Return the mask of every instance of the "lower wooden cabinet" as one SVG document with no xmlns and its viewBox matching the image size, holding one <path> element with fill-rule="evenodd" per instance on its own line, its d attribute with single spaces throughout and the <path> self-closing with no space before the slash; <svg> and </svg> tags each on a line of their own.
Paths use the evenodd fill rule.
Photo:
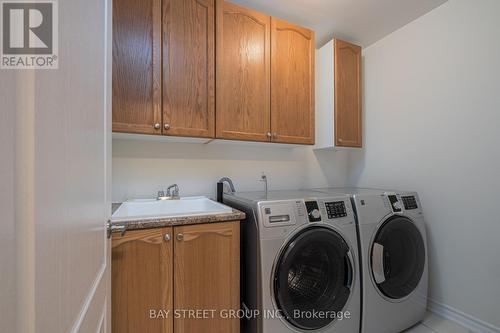
<svg viewBox="0 0 500 333">
<path fill-rule="evenodd" d="M 116 333 L 149 332 L 175 333 L 200 332 L 213 332 L 228 333 L 239 332 L 239 318 L 225 319 L 226 310 L 239 310 L 239 222 L 224 222 L 132 231 L 128 231 L 124 235 L 114 234 L 112 244 L 112 331 Z M 195 310 L 211 310 L 202 314 Z"/>
</svg>

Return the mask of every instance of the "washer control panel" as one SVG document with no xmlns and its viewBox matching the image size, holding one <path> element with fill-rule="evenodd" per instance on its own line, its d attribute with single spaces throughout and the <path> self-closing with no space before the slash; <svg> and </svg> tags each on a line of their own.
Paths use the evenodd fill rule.
<svg viewBox="0 0 500 333">
<path fill-rule="evenodd" d="M 347 216 L 347 212 L 346 208 L 345 203 L 344 201 L 333 201 L 331 202 L 325 202 L 326 211 L 327 213 L 328 219 L 332 219 L 336 218 L 345 217 Z"/>
<path fill-rule="evenodd" d="M 348 218 L 353 217 L 352 207 L 348 198 L 345 199 L 332 197 L 333 198 L 322 198 L 306 200 L 305 201 L 306 214 L 309 222 L 341 222 L 337 219 Z"/>
</svg>

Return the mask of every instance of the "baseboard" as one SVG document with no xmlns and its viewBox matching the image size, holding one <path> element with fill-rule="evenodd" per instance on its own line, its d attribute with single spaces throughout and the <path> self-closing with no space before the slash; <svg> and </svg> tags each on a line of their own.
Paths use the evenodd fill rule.
<svg viewBox="0 0 500 333">
<path fill-rule="evenodd" d="M 480 333 L 500 333 L 500 328 L 467 314 L 448 305 L 435 301 L 431 299 L 428 299 L 428 310 L 431 312 L 444 318 L 455 322 L 475 332 Z"/>
</svg>

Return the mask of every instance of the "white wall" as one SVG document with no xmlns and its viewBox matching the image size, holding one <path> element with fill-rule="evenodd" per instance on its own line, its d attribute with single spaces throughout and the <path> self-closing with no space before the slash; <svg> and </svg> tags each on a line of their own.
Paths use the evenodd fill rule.
<svg viewBox="0 0 500 333">
<path fill-rule="evenodd" d="M 249 190 L 263 190 L 264 184 L 259 181 L 263 171 L 268 177 L 269 189 L 290 189 L 310 186 L 345 185 L 347 156 L 345 151 L 330 152 L 314 151 L 309 147 L 285 148 L 269 144 L 258 144 L 252 145 L 247 143 L 231 144 L 213 143 L 209 144 L 179 143 L 115 139 L 113 143 L 113 165 L 112 170 L 113 192 L 113 200 L 118 203 L 129 198 L 154 196 L 159 189 L 164 189 L 170 184 L 175 183 L 179 184 L 182 196 L 193 195 L 215 196 L 216 182 L 223 176 L 231 176 L 238 191 Z"/>
<path fill-rule="evenodd" d="M 420 195 L 428 225 L 430 266 L 430 297 L 436 302 L 441 303 L 478 319 L 500 328 L 500 215 L 499 211 L 500 187 L 500 0 L 451 0 L 441 6 L 364 50 L 365 151 L 352 154 L 350 183 L 364 186 L 418 190 Z"/>
</svg>

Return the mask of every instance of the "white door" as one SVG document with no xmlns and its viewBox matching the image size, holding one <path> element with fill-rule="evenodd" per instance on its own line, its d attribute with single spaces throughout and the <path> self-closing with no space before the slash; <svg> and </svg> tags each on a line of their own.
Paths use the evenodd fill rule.
<svg viewBox="0 0 500 333">
<path fill-rule="evenodd" d="M 58 0 L 59 70 L 0 70 L 1 104 L 1 152 L 4 159 L 0 173 L 2 220 L 5 231 L 2 235 L 0 262 L 2 266 L 0 294 L 0 332 L 52 333 L 65 332 L 110 332 L 110 291 L 109 242 L 106 237 L 105 225 L 110 216 L 110 184 L 111 115 L 111 0 L 106 0 Z"/>
</svg>

